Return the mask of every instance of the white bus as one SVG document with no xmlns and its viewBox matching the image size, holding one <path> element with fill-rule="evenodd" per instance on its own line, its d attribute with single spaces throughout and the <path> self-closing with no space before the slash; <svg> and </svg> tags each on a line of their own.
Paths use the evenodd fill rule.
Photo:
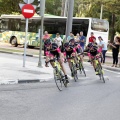
<svg viewBox="0 0 120 120">
<path fill-rule="evenodd" d="M 25 18 L 21 15 L 1 15 L 0 26 L 0 40 L 2 41 L 11 43 L 14 46 L 23 45 L 25 40 Z M 93 32 L 95 37 L 98 38 L 98 36 L 103 36 L 101 37 L 105 40 L 104 41 L 108 42 L 109 24 L 107 20 L 102 20 L 95 18 L 89 18 L 73 17 L 72 31 L 74 34 L 75 35 L 81 31 L 83 31 L 84 35 L 85 37 L 86 35 L 86 45 L 88 42 L 88 40 L 90 36 L 90 33 Z M 51 39 L 54 38 L 56 33 L 60 33 L 64 40 L 65 36 L 66 26 L 66 22 L 67 18 L 65 17 L 63 17 L 51 15 L 46 14 L 44 18 L 44 31 L 48 31 L 51 37 Z M 40 26 L 40 16 L 35 15 L 30 19 L 29 20 L 29 25 L 27 39 L 28 40 L 27 44 L 28 46 L 35 47 L 40 46 L 40 42 L 38 39 L 38 30 Z"/>
</svg>

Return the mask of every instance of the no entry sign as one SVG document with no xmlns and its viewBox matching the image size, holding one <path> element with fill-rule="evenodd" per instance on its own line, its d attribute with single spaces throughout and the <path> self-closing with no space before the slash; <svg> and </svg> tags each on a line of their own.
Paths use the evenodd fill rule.
<svg viewBox="0 0 120 120">
<path fill-rule="evenodd" d="M 25 18 L 30 18 L 34 15 L 35 11 L 34 7 L 30 4 L 25 4 L 22 8 L 22 13 Z"/>
</svg>

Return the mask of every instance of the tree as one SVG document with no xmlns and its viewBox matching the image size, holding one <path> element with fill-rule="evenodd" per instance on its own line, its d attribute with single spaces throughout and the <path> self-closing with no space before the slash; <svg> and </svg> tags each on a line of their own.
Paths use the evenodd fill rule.
<svg viewBox="0 0 120 120">
<path fill-rule="evenodd" d="M 11 14 L 13 12 L 19 12 L 20 14 L 20 9 L 18 3 L 22 2 L 20 1 L 22 0 L 14 0 L 16 1 L 12 0 L 4 0 L 6 1 L 2 0 L 1 0 L 1 4 L 0 2 L 1 7 L 0 14 Z"/>
<path fill-rule="evenodd" d="M 92 17 L 99 18 L 100 16 L 101 5 L 103 4 L 104 8 L 103 6 L 103 19 L 107 19 L 109 21 L 110 25 L 110 37 L 111 41 L 113 41 L 115 32 L 116 31 L 120 32 L 120 26 L 119 22 L 120 24 L 119 19 L 120 21 L 119 14 L 120 9 L 119 7 L 120 5 L 119 0 L 101 0 L 103 1 L 99 0 L 76 0 L 78 7 L 78 11 L 76 12 L 76 16 L 77 16 L 81 17 L 79 16 Z"/>
</svg>

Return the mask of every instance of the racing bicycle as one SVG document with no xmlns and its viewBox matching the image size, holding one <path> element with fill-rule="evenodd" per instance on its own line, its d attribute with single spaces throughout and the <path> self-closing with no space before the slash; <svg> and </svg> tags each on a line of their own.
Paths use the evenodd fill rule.
<svg viewBox="0 0 120 120">
<path fill-rule="evenodd" d="M 62 91 L 63 83 L 65 87 L 67 87 L 67 83 L 64 75 L 63 74 L 60 64 L 57 60 L 57 58 L 55 58 L 51 60 L 46 63 L 51 62 L 52 62 L 54 67 L 53 68 L 54 79 L 57 87 L 60 91 Z"/>
</svg>

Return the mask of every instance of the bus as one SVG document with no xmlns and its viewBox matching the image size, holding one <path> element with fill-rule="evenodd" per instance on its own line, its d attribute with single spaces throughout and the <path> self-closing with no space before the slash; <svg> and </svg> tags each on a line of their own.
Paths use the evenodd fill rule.
<svg viewBox="0 0 120 120">
<path fill-rule="evenodd" d="M 9 42 L 12 46 L 16 47 L 19 45 L 24 45 L 25 39 L 25 18 L 21 15 L 1 15 L 0 22 L 0 41 L 7 42 Z M 102 36 L 102 37 L 106 43 L 108 42 L 109 26 L 109 24 L 107 20 L 100 19 L 96 18 L 78 17 L 73 17 L 72 31 L 74 35 L 75 35 L 81 31 L 83 31 L 84 35 L 86 38 L 86 43 L 87 45 L 90 35 L 90 33 L 93 32 L 95 37 L 98 38 L 98 36 Z M 66 26 L 67 17 L 56 16 L 47 14 L 45 14 L 44 19 L 44 31 L 48 31 L 52 40 L 55 38 L 56 33 L 60 33 L 61 36 L 64 40 L 65 38 Z M 30 19 L 29 20 L 28 30 L 27 39 L 27 46 L 30 47 L 39 47 L 40 45 L 40 41 L 38 35 L 38 30 L 40 27 L 41 21 L 41 17 L 37 15 L 35 15 Z M 97 40 L 98 42 L 98 39 Z"/>
</svg>

